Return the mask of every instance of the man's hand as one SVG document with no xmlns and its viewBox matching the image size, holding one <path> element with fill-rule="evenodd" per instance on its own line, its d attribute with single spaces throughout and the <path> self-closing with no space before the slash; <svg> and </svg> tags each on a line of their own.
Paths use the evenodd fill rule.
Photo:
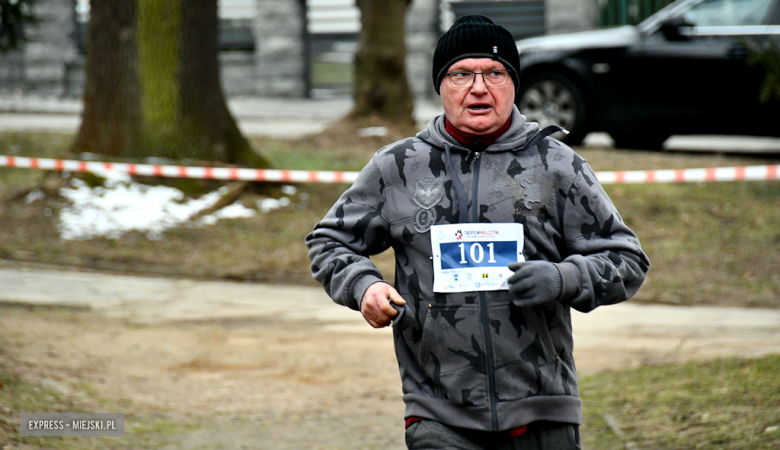
<svg viewBox="0 0 780 450">
<path fill-rule="evenodd" d="M 398 315 L 398 311 L 391 305 L 390 300 L 397 306 L 401 306 L 407 303 L 394 288 L 388 284 L 383 282 L 377 282 L 368 287 L 361 302 L 361 312 L 366 321 L 374 328 L 382 328 L 388 326 L 392 321 L 392 319 Z"/>
<path fill-rule="evenodd" d="M 552 263 L 544 261 L 529 261 L 518 263 L 511 263 L 508 267 L 515 272 L 508 280 L 509 290 L 515 297 L 512 302 L 514 306 L 523 307 L 537 306 L 550 301 L 558 300 L 562 294 L 562 279 L 558 268 Z"/>
</svg>

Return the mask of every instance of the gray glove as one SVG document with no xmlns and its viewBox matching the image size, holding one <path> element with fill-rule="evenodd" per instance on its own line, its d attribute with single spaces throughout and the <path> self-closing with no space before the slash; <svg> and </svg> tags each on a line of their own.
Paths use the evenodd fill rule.
<svg viewBox="0 0 780 450">
<path fill-rule="evenodd" d="M 555 264 L 545 261 L 525 261 L 527 262 L 512 263 L 507 266 L 516 273 L 509 277 L 508 281 L 510 293 L 515 297 L 512 302 L 513 306 L 522 307 L 537 306 L 547 302 L 561 300 L 563 286 L 562 278 L 559 270 Z"/>
<path fill-rule="evenodd" d="M 398 313 L 392 320 L 393 326 L 399 330 L 399 331 L 403 331 L 413 325 L 417 322 L 413 315 L 411 313 L 407 305 L 396 305 L 392 300 L 388 299 L 391 305 Z"/>
</svg>

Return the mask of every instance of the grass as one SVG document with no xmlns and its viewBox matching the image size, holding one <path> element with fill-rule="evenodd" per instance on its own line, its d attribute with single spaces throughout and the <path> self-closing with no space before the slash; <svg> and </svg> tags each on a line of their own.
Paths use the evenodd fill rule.
<svg viewBox="0 0 780 450">
<path fill-rule="evenodd" d="M 66 153 L 67 149 L 73 138 L 71 134 L 47 133 L 26 133 L 6 132 L 0 134 L 0 154 L 8 156 L 62 157 Z M 10 188 L 27 186 L 41 180 L 42 175 L 40 171 L 5 169 L 0 169 L 0 188 L 4 191 Z"/>
<path fill-rule="evenodd" d="M 312 83 L 316 85 L 344 85 L 348 87 L 352 85 L 354 71 L 352 63 L 346 63 L 328 62 L 315 59 L 312 63 Z"/>
<path fill-rule="evenodd" d="M 53 363 L 61 355 L 49 353 L 52 359 L 45 361 L 29 359 L 29 353 L 19 357 L 15 350 L 29 345 L 28 339 L 36 340 L 37 334 L 33 332 L 28 334 L 4 334 L 0 342 L 0 449 L 20 449 L 41 448 L 57 450 L 99 450 L 159 449 L 176 442 L 178 436 L 196 429 L 202 425 L 196 417 L 175 415 L 165 410 L 148 406 L 140 406 L 130 400 L 122 398 L 109 399 L 101 395 L 95 386 L 82 381 L 82 372 L 95 370 L 83 366 L 73 371 L 64 368 L 63 364 Z M 124 413 L 124 436 L 104 437 L 75 436 L 59 437 L 23 437 L 19 435 L 20 413 L 106 413 Z M 28 307 L 26 314 L 42 317 L 57 323 L 66 323 L 73 326 L 90 326 L 83 311 L 78 309 L 51 307 Z M 127 323 L 119 326 L 132 326 Z"/>
<path fill-rule="evenodd" d="M 613 199 L 627 223 L 639 236 L 652 264 L 648 280 L 637 297 L 638 301 L 647 302 L 692 305 L 703 304 L 778 307 L 777 301 L 780 291 L 780 230 L 777 226 L 780 221 L 780 182 L 744 182 L 736 183 L 606 187 L 607 191 Z"/>
<path fill-rule="evenodd" d="M 730 359 L 663 366 L 656 366 L 602 373 L 584 377 L 580 381 L 580 392 L 583 403 L 584 424 L 581 429 L 584 448 L 595 449 L 732 449 L 776 449 L 780 447 L 780 394 L 780 356 L 772 356 L 754 360 Z"/>
<path fill-rule="evenodd" d="M 14 374 L 15 370 L 8 365 L 3 363 L 4 359 L 0 358 L 0 448 L 42 448 L 60 450 L 123 449 L 157 449 L 169 444 L 176 435 L 193 429 L 197 426 L 192 419 L 171 418 L 160 412 L 124 413 L 124 437 L 23 437 L 19 435 L 20 413 L 36 413 L 125 412 L 129 407 L 129 403 L 111 401 L 101 398 L 89 386 L 79 383 L 71 383 L 68 387 L 72 394 L 49 388 L 42 384 L 35 384 L 24 381 Z"/>
<path fill-rule="evenodd" d="M 61 176 L 26 169 L 0 169 L 0 260 L 38 262 L 104 270 L 315 285 L 309 274 L 309 263 L 303 238 L 348 186 L 301 184 L 290 207 L 246 219 L 224 220 L 211 227 L 181 227 L 168 231 L 158 240 L 151 240 L 139 233 L 131 233 L 119 239 L 95 239 L 83 241 L 60 241 L 55 221 L 62 204 L 55 191 L 44 199 L 28 204 L 21 195 L 13 199 L 13 193 L 40 183 L 56 185 Z M 606 185 L 606 189 L 626 221 L 638 235 L 652 263 L 649 278 L 636 297 L 637 302 L 691 305 L 721 305 L 778 308 L 780 287 L 780 182 L 751 182 L 651 185 Z M 404 134 L 395 130 L 390 138 L 359 138 L 345 129 L 299 140 L 253 139 L 253 145 L 279 168 L 315 170 L 359 170 L 379 147 Z M 765 158 L 713 155 L 627 151 L 586 148 L 579 151 L 596 170 L 634 170 L 772 164 L 780 162 L 779 155 Z M 72 136 L 55 134 L 0 133 L 0 154 L 53 157 L 64 155 Z M 241 200 L 250 208 L 260 197 L 280 197 L 279 185 L 266 185 L 265 190 L 254 189 L 244 194 Z M 375 259 L 388 280 L 394 276 L 391 251 Z M 189 183 L 188 193 L 215 186 Z"/>
</svg>

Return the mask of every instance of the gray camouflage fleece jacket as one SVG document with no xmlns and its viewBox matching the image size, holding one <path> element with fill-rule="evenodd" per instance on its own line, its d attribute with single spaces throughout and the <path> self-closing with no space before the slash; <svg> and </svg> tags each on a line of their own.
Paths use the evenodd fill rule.
<svg viewBox="0 0 780 450">
<path fill-rule="evenodd" d="M 395 287 L 408 303 L 393 322 L 396 357 L 399 363 L 407 417 L 416 416 L 463 428 L 492 431 L 505 430 L 540 420 L 580 424 L 582 419 L 574 359 L 570 307 L 586 313 L 601 305 L 621 302 L 636 294 L 650 265 L 635 234 L 627 227 L 588 164 L 569 147 L 541 132 L 514 108 L 510 130 L 482 152 L 468 150 L 445 131 L 443 115 L 436 118 L 416 137 L 396 142 L 379 150 L 326 216 L 306 238 L 314 276 L 335 302 L 357 310 L 366 288 L 383 277 L 368 257 L 393 247 L 396 259 Z M 460 222 L 523 223 L 525 245 L 523 251 L 526 260 L 545 260 L 558 264 L 563 278 L 564 299 L 537 307 L 516 308 L 508 291 L 434 294 L 430 226 Z"/>
</svg>

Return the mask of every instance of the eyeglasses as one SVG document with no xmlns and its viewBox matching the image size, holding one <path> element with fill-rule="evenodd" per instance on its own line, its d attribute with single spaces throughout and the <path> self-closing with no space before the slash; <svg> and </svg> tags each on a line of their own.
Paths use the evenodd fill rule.
<svg viewBox="0 0 780 450">
<path fill-rule="evenodd" d="M 446 74 L 452 87 L 456 89 L 463 89 L 471 87 L 476 79 L 476 75 L 482 75 L 484 83 L 488 86 L 495 87 L 500 87 L 506 85 L 510 79 L 509 70 L 504 69 L 498 70 L 499 69 L 482 72 L 461 71 L 451 72 Z"/>
</svg>

